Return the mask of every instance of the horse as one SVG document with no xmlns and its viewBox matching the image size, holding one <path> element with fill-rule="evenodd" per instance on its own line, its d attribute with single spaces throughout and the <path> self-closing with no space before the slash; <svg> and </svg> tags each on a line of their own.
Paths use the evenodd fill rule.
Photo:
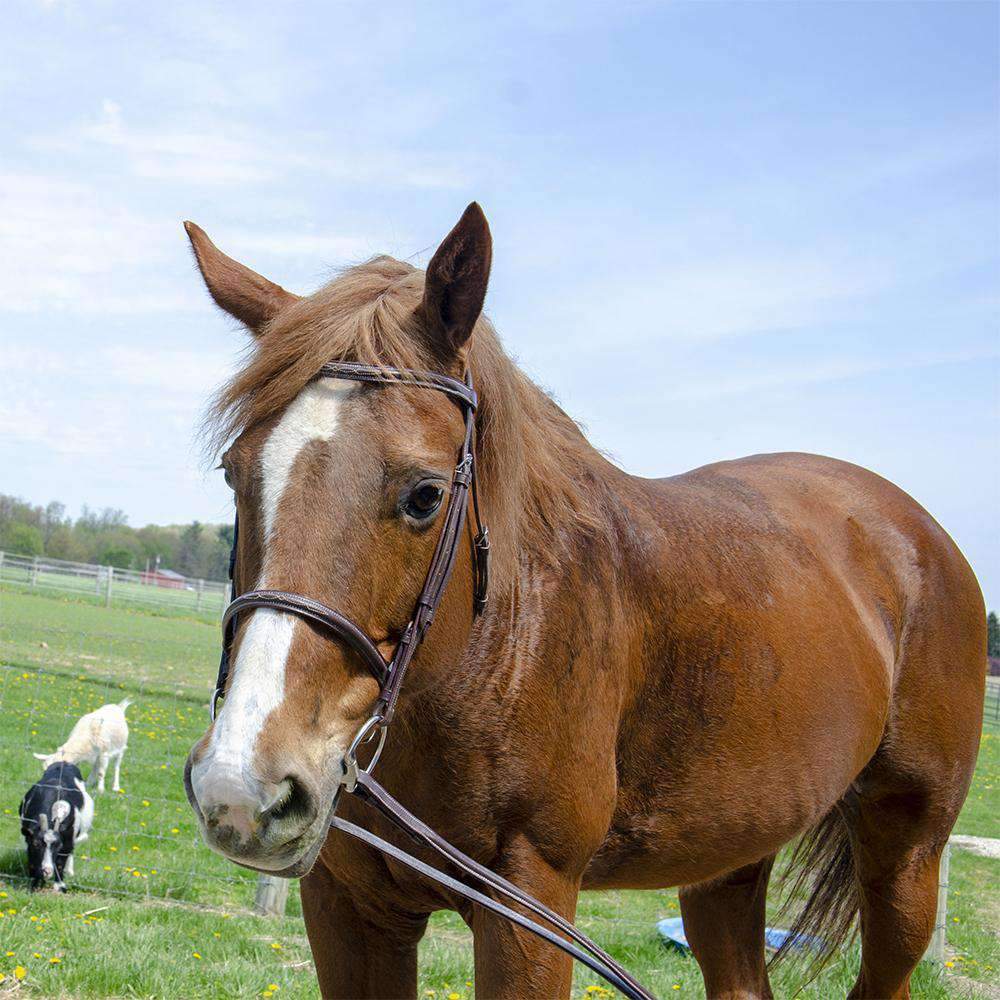
<svg viewBox="0 0 1000 1000">
<path fill-rule="evenodd" d="M 766 886 L 779 849 L 797 841 L 792 873 L 809 894 L 792 932 L 819 935 L 833 951 L 859 923 L 862 960 L 850 997 L 903 997 L 934 928 L 940 856 L 968 791 L 978 750 L 985 678 L 984 604 L 974 574 L 950 536 L 911 497 L 871 471 L 832 458 L 796 453 L 754 455 L 658 480 L 628 475 L 593 448 L 575 422 L 511 361 L 483 310 L 492 258 L 490 225 L 473 202 L 435 252 L 425 272 L 384 255 L 350 268 L 310 296 L 299 297 L 223 254 L 194 223 L 185 223 L 200 273 L 214 302 L 253 333 L 253 354 L 216 398 L 209 420 L 240 520 L 235 585 L 295 592 L 341 610 L 389 657 L 424 583 L 464 431 L 461 412 L 446 397 L 408 384 L 364 384 L 316 374 L 331 360 L 473 378 L 478 395 L 475 458 L 491 545 L 489 601 L 476 615 L 473 538 L 459 546 L 450 583 L 398 697 L 395 725 L 378 764 L 379 778 L 411 811 L 466 852 L 572 921 L 580 889 L 677 887 L 688 940 L 710 997 L 770 997 L 764 929 Z M 323 997 L 415 997 L 418 946 L 432 911 L 456 909 L 472 930 L 477 997 L 570 996 L 572 962 L 556 950 L 328 826 L 327 817 L 347 748 L 371 709 L 379 687 L 354 650 L 282 610 L 259 607 L 239 617 L 223 709 L 189 754 L 184 782 L 207 844 L 238 864 L 266 871 L 298 871 L 307 932 Z M 391 841 L 400 835 L 348 796 L 338 812 Z"/>
</svg>

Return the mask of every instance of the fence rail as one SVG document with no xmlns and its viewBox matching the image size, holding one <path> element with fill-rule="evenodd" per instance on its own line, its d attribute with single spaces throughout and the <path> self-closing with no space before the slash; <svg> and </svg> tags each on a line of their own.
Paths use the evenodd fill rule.
<svg viewBox="0 0 1000 1000">
<path fill-rule="evenodd" d="M 195 614 L 218 619 L 229 600 L 229 584 L 156 571 L 138 571 L 118 569 L 110 566 L 74 562 L 39 556 L 22 556 L 0 551 L 0 586 L 8 585 L 29 591 L 61 593 L 83 599 L 91 603 Z"/>
</svg>

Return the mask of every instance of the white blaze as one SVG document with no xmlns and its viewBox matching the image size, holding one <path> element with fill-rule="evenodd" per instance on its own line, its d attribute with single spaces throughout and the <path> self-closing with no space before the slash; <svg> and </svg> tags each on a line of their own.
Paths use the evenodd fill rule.
<svg viewBox="0 0 1000 1000">
<path fill-rule="evenodd" d="M 259 783 L 251 768 L 256 740 L 268 715 L 283 702 L 285 667 L 298 621 L 293 616 L 268 609 L 256 609 L 244 630 L 223 709 L 216 722 L 207 751 L 192 771 L 192 785 L 199 801 L 225 802 L 234 782 L 259 790 Z M 307 386 L 289 406 L 267 439 L 261 454 L 262 511 L 265 542 L 262 571 L 256 589 L 266 589 L 269 575 L 269 546 L 291 471 L 301 450 L 313 440 L 330 440 L 337 431 L 340 405 L 356 385 L 350 381 L 325 378 Z"/>
</svg>

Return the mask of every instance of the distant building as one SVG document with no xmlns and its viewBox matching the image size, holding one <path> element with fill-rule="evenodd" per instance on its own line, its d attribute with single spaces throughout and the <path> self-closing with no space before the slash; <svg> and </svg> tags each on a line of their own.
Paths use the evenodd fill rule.
<svg viewBox="0 0 1000 1000">
<path fill-rule="evenodd" d="M 142 583 L 172 589 L 184 589 L 186 584 L 186 578 L 181 574 L 171 570 L 162 568 L 143 571 L 141 575 Z"/>
</svg>

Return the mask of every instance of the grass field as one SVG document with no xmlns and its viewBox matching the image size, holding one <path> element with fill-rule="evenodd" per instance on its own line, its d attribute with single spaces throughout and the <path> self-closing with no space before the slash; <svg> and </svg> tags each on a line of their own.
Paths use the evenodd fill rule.
<svg viewBox="0 0 1000 1000">
<path fill-rule="evenodd" d="M 225 863 L 201 845 L 180 782 L 186 751 L 204 729 L 217 656 L 218 628 L 204 621 L 165 617 L 8 590 L 0 591 L 0 943 L 0 996 L 63 997 L 313 997 L 317 995 L 295 891 L 284 918 L 260 918 L 247 913 L 253 894 L 253 876 Z M 122 773 L 123 794 L 98 797 L 94 832 L 77 854 L 77 876 L 69 894 L 26 893 L 23 875 L 23 848 L 16 813 L 21 794 L 39 774 L 30 750 L 53 750 L 83 711 L 129 696 L 136 702 L 128 711 L 132 734 Z M 953 850 L 949 904 L 949 967 L 920 966 L 913 993 L 924 998 L 996 996 L 1000 993 L 1000 862 Z M 655 933 L 655 920 L 679 913 L 676 892 L 584 894 L 578 915 L 581 927 L 606 946 L 660 996 L 702 995 L 701 978 L 693 959 L 662 946 Z M 421 993 L 436 1000 L 472 995 L 470 935 L 455 914 L 437 914 L 421 950 Z M 956 832 L 1000 837 L 1000 729 L 986 728 L 976 779 Z M 856 948 L 832 964 L 799 994 L 807 998 L 846 994 L 857 968 Z M 802 984 L 802 971 L 788 965 L 772 977 L 778 996 L 792 996 Z M 584 969 L 576 975 L 579 996 L 600 983 Z"/>
</svg>

